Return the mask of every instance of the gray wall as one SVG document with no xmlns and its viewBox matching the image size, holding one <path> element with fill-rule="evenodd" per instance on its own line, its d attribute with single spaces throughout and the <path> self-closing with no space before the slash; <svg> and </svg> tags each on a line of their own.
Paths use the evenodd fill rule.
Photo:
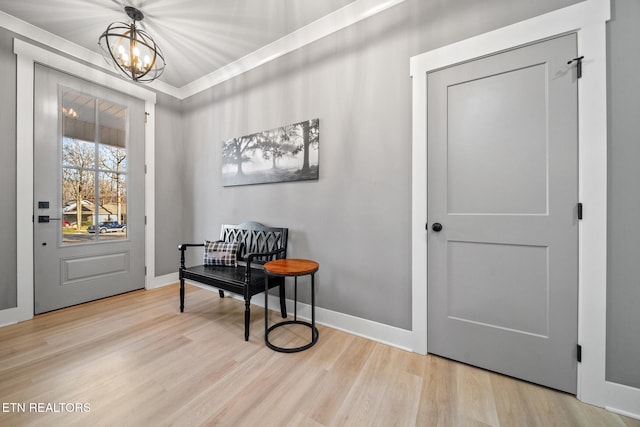
<svg viewBox="0 0 640 427">
<path fill-rule="evenodd" d="M 608 122 L 609 130 L 608 143 L 608 274 L 606 379 L 610 381 L 640 388 L 640 298 L 640 228 L 638 224 L 640 217 L 640 144 L 640 88 L 637 71 L 640 67 L 640 26 L 640 3 L 635 0 L 612 0 L 612 19 L 608 26 Z"/>
<path fill-rule="evenodd" d="M 156 222 L 155 263 L 155 275 L 160 276 L 176 272 L 179 264 L 177 247 L 182 241 L 183 232 L 182 228 L 184 204 L 182 200 L 183 165 L 184 161 L 183 153 L 182 126 L 182 103 L 175 98 L 157 93 L 155 136 L 156 140 L 155 151 L 155 166 L 156 170 L 155 185 L 156 190 L 155 215 Z"/>
<path fill-rule="evenodd" d="M 185 181 L 185 205 L 193 209 L 184 215 L 193 225 L 185 236 L 196 243 L 218 236 L 220 224 L 250 220 L 290 227 L 290 257 L 309 257 L 320 262 L 316 303 L 321 307 L 405 329 L 411 329 L 411 238 L 410 231 L 411 197 L 411 80 L 409 76 L 409 58 L 413 55 L 571 4 L 575 1 L 441 1 L 408 0 L 402 4 L 184 101 Z M 320 118 L 320 179 L 316 182 L 287 183 L 223 188 L 220 184 L 220 148 L 222 140 L 312 118 Z"/>
<path fill-rule="evenodd" d="M 0 148 L 3 152 L 0 156 L 0 194 L 1 198 L 0 211 L 0 310 L 17 307 L 16 269 L 16 190 L 16 58 L 13 52 L 12 34 L 4 29 L 0 28 Z"/>
</svg>

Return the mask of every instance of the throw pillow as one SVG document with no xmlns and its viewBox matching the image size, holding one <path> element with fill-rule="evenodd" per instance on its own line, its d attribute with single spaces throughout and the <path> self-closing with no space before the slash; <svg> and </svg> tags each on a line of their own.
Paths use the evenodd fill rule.
<svg viewBox="0 0 640 427">
<path fill-rule="evenodd" d="M 237 267 L 237 255 L 240 244 L 239 242 L 209 241 L 205 241 L 204 256 L 204 265 L 229 266 Z"/>
</svg>

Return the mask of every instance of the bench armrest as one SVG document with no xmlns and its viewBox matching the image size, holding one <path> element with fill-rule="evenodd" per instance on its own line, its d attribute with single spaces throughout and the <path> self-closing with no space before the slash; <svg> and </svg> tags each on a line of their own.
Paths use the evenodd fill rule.
<svg viewBox="0 0 640 427">
<path fill-rule="evenodd" d="M 180 252 L 180 267 L 181 269 L 185 269 L 185 252 L 188 247 L 205 247 L 204 243 L 195 244 L 187 243 L 183 243 L 178 246 L 178 248 Z"/>
<path fill-rule="evenodd" d="M 261 253 L 250 253 L 245 256 L 247 266 L 245 274 L 247 281 L 250 282 L 251 265 L 253 258 L 258 257 L 272 256 L 281 253 L 286 253 L 286 248 L 280 248 L 273 251 Z"/>
<path fill-rule="evenodd" d="M 187 247 L 203 247 L 204 245 L 204 243 L 193 244 L 191 243 L 184 243 L 177 246 L 180 251 L 182 251 L 186 250 Z"/>
</svg>

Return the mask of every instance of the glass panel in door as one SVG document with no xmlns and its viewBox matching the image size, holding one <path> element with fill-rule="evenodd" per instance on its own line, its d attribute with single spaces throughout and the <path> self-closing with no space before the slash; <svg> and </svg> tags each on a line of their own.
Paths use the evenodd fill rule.
<svg viewBox="0 0 640 427">
<path fill-rule="evenodd" d="M 62 244 L 86 243 L 127 238 L 126 216 L 127 186 L 127 143 L 126 125 L 127 112 L 125 108 L 109 102 L 75 92 L 67 91 L 62 94 L 62 112 L 61 116 L 63 133 L 62 150 Z"/>
<path fill-rule="evenodd" d="M 93 225 L 93 207 L 95 203 L 96 188 L 95 184 L 96 156 L 96 146 L 95 142 L 96 126 L 95 98 L 70 91 L 64 91 L 62 95 L 61 121 L 62 135 L 62 204 L 62 244 L 85 243 L 94 239 L 87 231 L 88 227 Z"/>
</svg>

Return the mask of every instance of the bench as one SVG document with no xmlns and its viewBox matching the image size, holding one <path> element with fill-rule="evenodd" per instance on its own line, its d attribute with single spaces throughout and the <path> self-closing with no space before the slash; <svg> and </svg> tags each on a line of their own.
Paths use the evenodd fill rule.
<svg viewBox="0 0 640 427">
<path fill-rule="evenodd" d="M 268 227 L 256 222 L 246 222 L 239 225 L 222 224 L 219 244 L 214 247 L 211 242 L 196 244 L 187 243 L 179 245 L 180 257 L 179 279 L 180 283 L 180 311 L 184 313 L 185 286 L 185 280 L 190 280 L 217 288 L 219 292 L 220 297 L 224 297 L 224 291 L 243 296 L 245 303 L 245 342 L 249 337 L 250 307 L 251 296 L 265 291 L 265 279 L 263 267 L 264 263 L 276 259 L 285 259 L 286 255 L 288 232 L 287 228 Z M 207 250 L 211 253 L 220 254 L 217 250 L 223 247 L 237 246 L 237 257 L 236 266 L 230 265 L 209 265 L 211 260 L 206 259 Z M 203 257 L 203 264 L 190 267 L 185 267 L 185 253 L 189 247 L 205 247 L 205 257 Z M 284 284 L 284 277 L 269 279 L 269 288 L 279 287 L 279 291 L 281 314 L 284 319 L 287 315 L 286 310 Z M 215 258 L 214 263 L 225 263 L 218 258 Z M 220 245 L 223 241 L 233 245 Z"/>
</svg>

